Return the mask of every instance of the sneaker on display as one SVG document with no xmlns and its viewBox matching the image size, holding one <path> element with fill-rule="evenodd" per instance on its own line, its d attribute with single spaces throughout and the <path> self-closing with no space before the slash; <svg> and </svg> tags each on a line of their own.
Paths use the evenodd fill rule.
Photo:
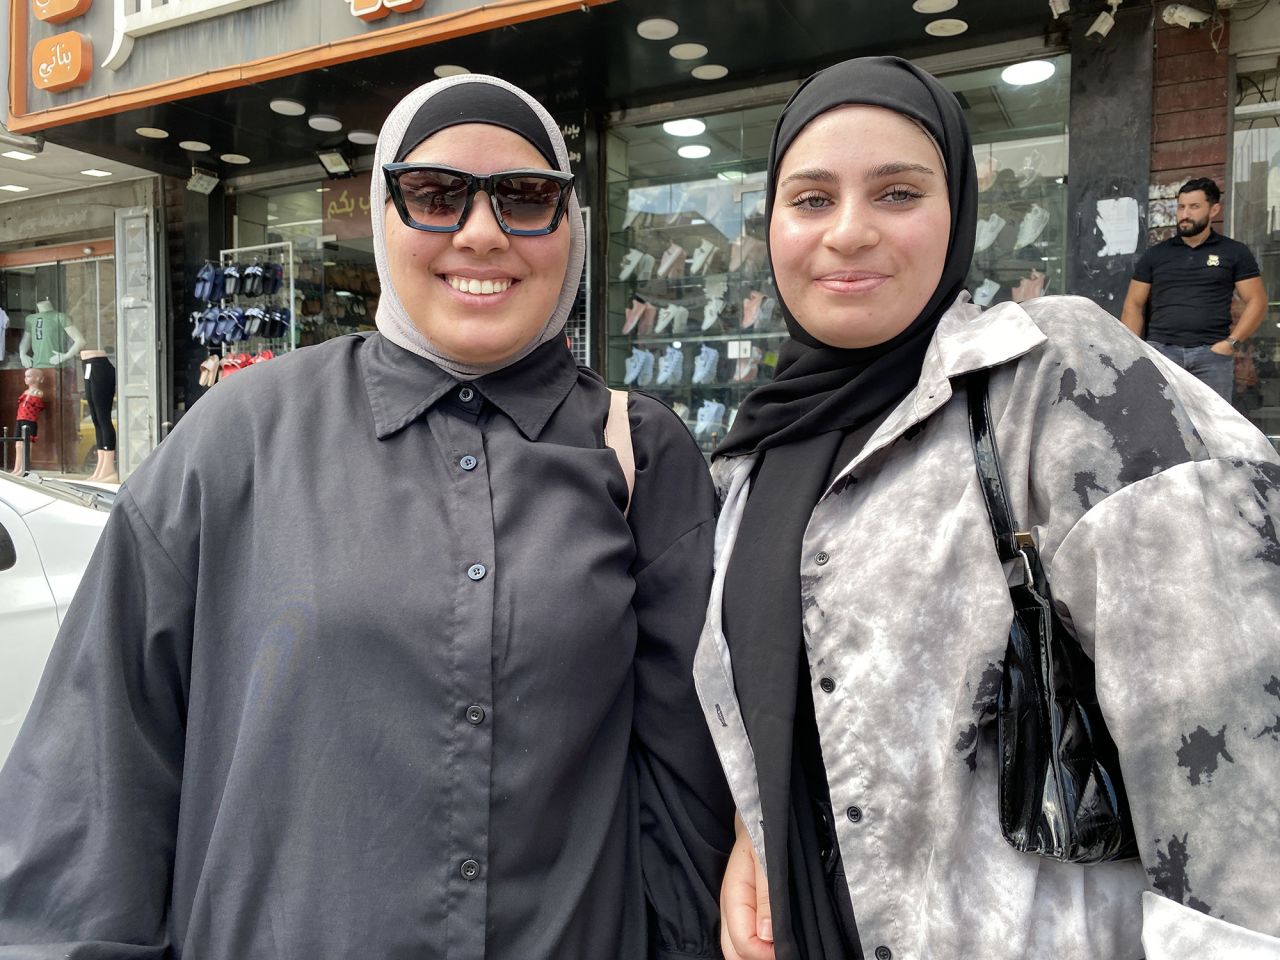
<svg viewBox="0 0 1280 960">
<path fill-rule="evenodd" d="M 636 271 L 637 279 L 641 281 L 647 281 L 651 279 L 656 261 L 652 255 L 646 253 L 642 255 L 639 262 L 636 267 Z"/>
<path fill-rule="evenodd" d="M 694 361 L 692 382 L 696 384 L 708 384 L 714 382 L 719 360 L 719 351 L 707 345 L 703 345 Z"/>
<path fill-rule="evenodd" d="M 685 250 L 677 244 L 672 243 L 664 253 L 657 269 L 657 276 L 676 278 L 684 275 L 684 264 Z"/>
<path fill-rule="evenodd" d="M 756 316 L 755 328 L 759 331 L 766 331 L 775 329 L 780 315 L 776 308 L 777 304 L 776 300 L 766 296 L 757 311 Z"/>
<path fill-rule="evenodd" d="M 973 302 L 978 305 L 984 307 L 989 306 L 1000 288 L 1000 284 L 987 277 L 973 294 Z"/>
<path fill-rule="evenodd" d="M 618 279 L 624 281 L 631 277 L 642 260 L 646 255 L 641 251 L 635 248 L 630 248 L 623 258 L 619 274 Z"/>
<path fill-rule="evenodd" d="M 1021 280 L 1017 287 L 1013 289 L 1012 297 L 1015 302 L 1019 303 L 1042 296 L 1046 279 L 1046 274 L 1033 268 L 1029 276 Z"/>
<path fill-rule="evenodd" d="M 725 425 L 726 433 L 732 429 L 738 411 L 738 407 L 734 405 L 728 412 Z"/>
<path fill-rule="evenodd" d="M 978 221 L 975 240 L 975 252 L 981 252 L 989 248 L 1007 224 L 1006 220 L 993 212 L 988 218 Z"/>
<path fill-rule="evenodd" d="M 637 327 L 637 332 L 638 336 L 645 337 L 652 336 L 654 332 L 657 316 L 657 306 L 651 303 L 646 303 L 642 309 Z"/>
<path fill-rule="evenodd" d="M 624 365 L 624 384 L 631 385 L 637 382 L 643 366 L 643 355 L 647 352 L 638 347 L 633 347 L 631 354 L 627 358 Z"/>
<path fill-rule="evenodd" d="M 660 308 L 657 315 L 657 321 L 654 330 L 654 334 L 663 334 L 671 325 L 677 308 L 675 304 L 667 304 Z"/>
<path fill-rule="evenodd" d="M 632 300 L 631 305 L 624 311 L 625 321 L 621 332 L 625 335 L 631 333 L 635 330 L 641 319 L 645 309 L 648 305 L 643 301 L 637 298 Z"/>
<path fill-rule="evenodd" d="M 704 306 L 703 320 L 700 328 L 704 331 L 712 327 L 717 321 L 724 306 L 724 301 L 719 297 L 713 297 L 708 299 Z"/>
<path fill-rule="evenodd" d="M 738 359 L 733 378 L 735 382 L 747 383 L 755 380 L 759 374 L 759 364 L 763 357 L 763 351 L 758 347 L 752 346 L 749 356 Z"/>
<path fill-rule="evenodd" d="M 1033 148 L 1023 159 L 1019 179 L 1019 187 L 1026 188 L 1036 179 L 1043 156 L 1037 148 Z"/>
<path fill-rule="evenodd" d="M 755 325 L 759 310 L 765 298 L 762 292 L 754 290 L 743 301 L 743 308 L 741 329 L 746 330 L 750 329 Z"/>
<path fill-rule="evenodd" d="M 689 422 L 690 414 L 690 408 L 683 402 L 677 401 L 672 403 L 671 408 L 673 411 L 682 421 Z"/>
<path fill-rule="evenodd" d="M 654 354 L 646 350 L 642 350 L 641 366 L 635 383 L 640 386 L 646 386 L 651 384 L 654 380 L 656 361 Z"/>
<path fill-rule="evenodd" d="M 712 433 L 718 433 L 723 427 L 725 408 L 724 404 L 717 401 L 708 399 L 704 401 L 697 414 L 694 432 L 695 437 L 705 437 Z"/>
<path fill-rule="evenodd" d="M 681 349 L 671 344 L 658 362 L 658 372 L 656 381 L 658 385 L 672 385 L 679 384 L 683 378 L 683 353 Z"/>
<path fill-rule="evenodd" d="M 704 239 L 694 251 L 691 266 L 691 273 L 696 275 L 705 273 L 709 266 L 717 250 L 716 246 L 709 241 Z"/>
<path fill-rule="evenodd" d="M 1043 232 L 1049 221 L 1050 217 L 1049 211 L 1038 204 L 1033 204 L 1031 208 L 1020 223 L 1015 244 L 1015 249 L 1020 249 L 1035 242 Z"/>
<path fill-rule="evenodd" d="M 674 313 L 672 318 L 671 327 L 673 334 L 683 334 L 687 330 L 689 311 L 685 306 L 678 305 L 673 305 L 674 309 Z"/>
<path fill-rule="evenodd" d="M 716 274 L 718 275 L 707 276 L 703 285 L 704 292 L 707 297 L 717 297 L 722 299 L 727 295 L 728 279 L 724 274 Z"/>
</svg>

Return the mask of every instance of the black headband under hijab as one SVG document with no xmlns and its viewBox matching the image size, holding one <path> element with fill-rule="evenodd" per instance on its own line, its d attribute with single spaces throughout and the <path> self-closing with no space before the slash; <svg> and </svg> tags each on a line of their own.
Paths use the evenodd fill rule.
<svg viewBox="0 0 1280 960">
<path fill-rule="evenodd" d="M 742 403 L 731 430 L 715 455 L 732 455 L 764 450 L 822 433 L 849 430 L 867 422 L 906 395 L 917 382 L 927 347 L 939 321 L 962 291 L 973 253 L 977 205 L 977 178 L 969 133 L 958 101 L 938 80 L 906 61 L 892 57 L 869 57 L 842 62 L 813 75 L 791 96 L 776 125 L 768 159 L 766 225 L 771 221 L 781 160 L 800 132 L 817 117 L 841 105 L 861 104 L 888 108 L 917 122 L 933 139 L 945 160 L 951 215 L 951 228 L 946 262 L 939 283 L 921 313 L 905 330 L 887 342 L 866 348 L 842 349 L 819 342 L 798 322 L 779 295 L 778 301 L 792 338 L 783 346 L 773 382 L 752 392 Z"/>
<path fill-rule="evenodd" d="M 466 123 L 482 123 L 508 129 L 531 143 L 542 155 L 552 169 L 559 169 L 554 148 L 543 122 L 520 97 L 501 87 L 481 82 L 454 85 L 429 98 L 410 122 L 395 156 L 395 162 L 402 162 L 409 153 L 427 138 L 446 128 Z"/>
</svg>

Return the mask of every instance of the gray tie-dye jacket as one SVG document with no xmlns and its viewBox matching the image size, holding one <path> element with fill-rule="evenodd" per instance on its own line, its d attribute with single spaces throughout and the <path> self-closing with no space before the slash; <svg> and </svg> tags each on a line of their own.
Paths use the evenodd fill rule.
<svg viewBox="0 0 1280 960">
<path fill-rule="evenodd" d="M 1155 354 L 1101 309 L 1085 299 L 1056 297 L 980 310 L 961 299 L 940 323 L 917 384 L 819 500 L 805 533 L 800 578 L 812 692 L 850 893 L 865 954 L 895 960 L 1042 960 L 1280 958 L 1280 523 L 1280 458 L 1265 438 L 1208 388 Z M 1141 861 L 1085 867 L 1059 864 L 1013 851 L 999 833 L 993 711 L 1011 614 L 1006 575 L 998 560 L 973 464 L 964 394 L 950 378 L 991 366 L 990 403 L 1004 474 L 1020 526 L 1030 526 L 1048 568 L 1055 597 L 1097 667 L 1098 694 L 1119 749 L 1141 850 Z M 714 470 L 723 501 L 712 599 L 694 668 L 698 690 L 739 810 L 763 859 L 756 768 L 734 692 L 733 665 L 721 626 L 724 576 L 746 499 L 753 457 L 719 460 Z"/>
</svg>

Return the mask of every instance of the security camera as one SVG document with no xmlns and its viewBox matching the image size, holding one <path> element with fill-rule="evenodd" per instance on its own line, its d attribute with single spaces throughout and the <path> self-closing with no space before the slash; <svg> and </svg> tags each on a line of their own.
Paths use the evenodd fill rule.
<svg viewBox="0 0 1280 960">
<path fill-rule="evenodd" d="M 1100 40 L 1104 39 L 1115 25 L 1115 13 L 1122 0 L 1108 0 L 1108 5 L 1110 9 L 1099 14 L 1086 32 L 1086 38 L 1095 36 Z"/>
<path fill-rule="evenodd" d="M 1055 20 L 1069 11 L 1071 0 L 1048 0 L 1049 7 Z"/>
<path fill-rule="evenodd" d="M 1164 8 L 1162 18 L 1167 24 L 1190 28 L 1205 22 L 1210 18 L 1210 14 L 1185 4 L 1175 3 Z"/>
</svg>

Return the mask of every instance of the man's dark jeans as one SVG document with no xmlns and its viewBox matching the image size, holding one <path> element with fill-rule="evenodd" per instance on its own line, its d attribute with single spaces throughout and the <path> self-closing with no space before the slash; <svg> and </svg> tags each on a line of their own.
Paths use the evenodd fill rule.
<svg viewBox="0 0 1280 960">
<path fill-rule="evenodd" d="M 1230 403 L 1232 401 L 1234 378 L 1234 357 L 1221 355 L 1213 352 L 1209 345 L 1185 347 L 1149 341 L 1150 346 L 1175 363 L 1200 379 Z"/>
</svg>

